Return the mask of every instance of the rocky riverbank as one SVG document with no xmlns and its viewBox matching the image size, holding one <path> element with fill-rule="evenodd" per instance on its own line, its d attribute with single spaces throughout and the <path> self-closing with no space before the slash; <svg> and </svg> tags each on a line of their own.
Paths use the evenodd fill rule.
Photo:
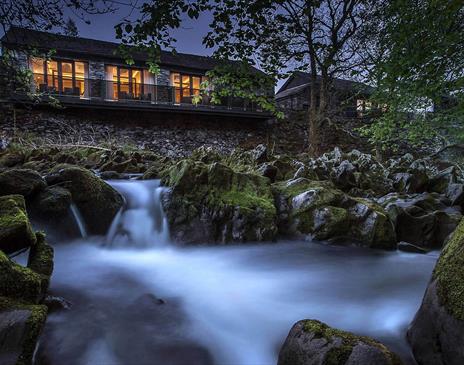
<svg viewBox="0 0 464 365">
<path fill-rule="evenodd" d="M 54 227 L 66 227 L 71 205 L 75 205 L 81 213 L 90 234 L 101 235 L 106 233 L 114 217 L 124 203 L 123 198 L 103 180 L 133 177 L 140 179 L 159 179 L 170 189 L 163 199 L 172 239 L 181 244 L 219 244 L 274 241 L 280 237 L 308 238 L 336 244 L 349 244 L 385 250 L 399 249 L 418 252 L 441 248 L 455 230 L 461 220 L 464 206 L 464 177 L 459 167 L 442 161 L 415 159 L 410 155 L 380 163 L 373 156 L 354 150 L 346 154 L 338 149 L 314 159 L 307 155 L 272 155 L 263 144 L 251 150 L 235 150 L 226 155 L 209 148 L 199 148 L 188 157 L 165 157 L 149 151 L 109 150 L 91 147 L 64 149 L 50 148 L 30 149 L 13 146 L 0 153 L 0 246 L 4 270 L 0 295 L 2 299 L 1 315 L 27 334 L 25 342 L 12 341 L 8 355 L 30 361 L 37 337 L 46 315 L 45 296 L 53 265 L 53 252 L 42 233 L 33 233 L 28 216 Z M 461 257 L 459 238 L 453 238 L 446 247 L 415 323 L 419 328 L 435 300 L 429 296 L 437 295 L 434 284 L 439 286 L 438 293 L 454 300 L 459 293 L 459 286 L 443 288 L 438 279 L 450 274 L 448 262 L 452 256 Z M 337 364 L 349 363 L 350 355 L 362 348 L 369 352 L 369 345 L 385 355 L 386 363 L 397 363 L 396 357 L 384 351 L 380 345 L 349 336 L 351 348 L 347 349 L 344 340 L 339 340 L 343 357 Z M 6 255 L 29 248 L 29 261 L 27 269 L 15 263 Z M 285 349 L 285 359 L 292 358 L 291 351 L 307 353 L 307 349 L 296 349 L 298 341 L 289 340 L 291 349 Z M 414 332 L 409 332 L 417 359 L 424 353 L 416 343 Z M 449 322 L 461 320 L 454 308 Z M 303 333 L 313 339 L 321 338 L 318 334 Z M 333 333 L 324 327 L 324 333 Z"/>
</svg>

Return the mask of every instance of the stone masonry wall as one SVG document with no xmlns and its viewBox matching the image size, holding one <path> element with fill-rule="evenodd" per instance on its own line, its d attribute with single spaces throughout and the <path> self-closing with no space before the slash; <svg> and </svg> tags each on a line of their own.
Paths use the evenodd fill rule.
<svg viewBox="0 0 464 365">
<path fill-rule="evenodd" d="M 0 115 L 0 140 L 6 141 L 11 140 L 14 134 L 25 140 L 49 144 L 87 144 L 91 145 L 100 144 L 111 146 L 121 146 L 128 145 L 142 149 L 148 149 L 171 157 L 188 155 L 195 149 L 201 146 L 209 146 L 226 153 L 230 152 L 236 147 L 253 147 L 259 144 L 268 142 L 268 123 L 263 121 L 239 118 L 213 117 L 191 114 L 177 114 L 171 113 L 159 114 L 154 112 L 93 110 L 76 110 L 52 111 L 48 109 L 39 110 L 17 111 L 16 132 L 11 112 L 3 111 Z"/>
</svg>

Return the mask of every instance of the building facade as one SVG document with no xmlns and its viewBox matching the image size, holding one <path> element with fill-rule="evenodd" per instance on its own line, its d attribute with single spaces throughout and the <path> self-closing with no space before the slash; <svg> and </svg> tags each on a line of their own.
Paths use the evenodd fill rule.
<svg viewBox="0 0 464 365">
<path fill-rule="evenodd" d="M 229 97 L 222 98 L 219 103 L 212 103 L 208 91 L 201 87 L 207 79 L 206 73 L 220 65 L 221 62 L 210 57 L 161 51 L 160 69 L 157 74 L 151 73 L 147 66 L 148 54 L 133 49 L 131 55 L 135 63 L 128 65 L 118 53 L 119 44 L 91 39 L 67 36 L 15 27 L 11 27 L 1 40 L 2 48 L 12 52 L 21 66 L 29 68 L 32 72 L 31 90 L 40 95 L 53 95 L 65 106 L 88 106 L 104 108 L 144 109 L 170 112 L 193 112 L 207 114 L 242 116 L 261 119 L 270 117 L 257 106 L 245 99 Z M 51 52 L 51 56 L 41 56 Z M 253 68 L 251 72 L 261 72 Z"/>
<path fill-rule="evenodd" d="M 368 99 L 374 89 L 366 84 L 337 78 L 333 80 L 332 87 L 330 91 L 331 96 L 329 108 L 330 114 L 335 117 L 352 119 L 353 118 L 364 118 L 371 110 L 371 105 Z M 308 110 L 310 105 L 310 95 L 311 91 L 310 82 L 310 74 L 301 72 L 295 72 L 284 84 L 278 91 L 275 96 L 276 102 L 280 109 L 287 113 L 296 112 L 304 112 Z M 319 105 L 319 99 L 318 97 L 315 104 Z"/>
</svg>

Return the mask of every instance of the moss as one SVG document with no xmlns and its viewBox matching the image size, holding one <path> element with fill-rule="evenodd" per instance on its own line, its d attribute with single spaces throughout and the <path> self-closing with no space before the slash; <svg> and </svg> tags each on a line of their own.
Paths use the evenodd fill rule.
<svg viewBox="0 0 464 365">
<path fill-rule="evenodd" d="M 31 364 L 35 349 L 36 349 L 37 342 L 46 320 L 48 308 L 44 305 L 34 305 L 4 297 L 0 297 L 0 311 L 13 310 L 26 310 L 30 311 L 30 315 L 26 322 L 26 327 L 24 331 L 25 335 L 22 340 L 22 351 L 15 365 L 24 365 Z"/>
<path fill-rule="evenodd" d="M 43 276 L 28 268 L 22 266 L 12 261 L 0 250 L 0 296 L 5 296 L 24 300 L 30 302 L 37 303 L 43 295 L 42 285 Z"/>
<path fill-rule="evenodd" d="M 0 197 L 0 249 L 7 253 L 10 253 L 35 244 L 36 239 L 34 234 L 26 212 L 24 197 L 20 195 L 8 195 L 6 196 Z"/>
<path fill-rule="evenodd" d="M 44 280 L 42 289 L 48 288 L 48 283 L 53 271 L 53 264 L 54 252 L 52 247 L 46 243 L 45 238 L 45 234 L 41 232 L 36 233 L 37 239 L 37 244 L 31 248 L 28 261 L 28 268 L 43 276 Z"/>
<path fill-rule="evenodd" d="M 381 350 L 389 360 L 392 365 L 399 365 L 401 362 L 397 355 L 391 352 L 382 344 L 366 336 L 359 336 L 352 333 L 330 327 L 324 323 L 316 320 L 305 320 L 303 326 L 303 331 L 314 334 L 315 338 L 323 338 L 329 342 L 333 342 L 335 338 L 341 339 L 341 344 L 330 349 L 327 353 L 323 363 L 325 365 L 336 365 L 345 364 L 350 356 L 353 349 L 358 343 L 362 342 Z"/>
<path fill-rule="evenodd" d="M 452 314 L 457 320 L 464 320 L 464 220 L 463 218 L 454 232 L 451 238 L 444 248 L 434 270 L 433 277 L 437 279 L 437 288 L 439 299 L 451 315 Z"/>
</svg>

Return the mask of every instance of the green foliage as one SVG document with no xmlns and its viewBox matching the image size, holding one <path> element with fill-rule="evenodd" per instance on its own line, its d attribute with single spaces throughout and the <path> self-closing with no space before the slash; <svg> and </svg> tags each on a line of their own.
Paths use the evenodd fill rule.
<svg viewBox="0 0 464 365">
<path fill-rule="evenodd" d="M 378 35 L 376 46 L 381 56 L 376 61 L 370 77 L 377 85 L 377 91 L 373 97 L 374 103 L 384 107 L 384 113 L 375 123 L 362 129 L 362 133 L 384 148 L 388 148 L 402 142 L 418 145 L 427 140 L 435 139 L 445 143 L 462 141 L 464 137 L 464 36 L 464 3 L 459 0 L 442 1 L 432 0 L 397 0 L 385 3 L 374 20 L 376 31 Z"/>
<path fill-rule="evenodd" d="M 18 61 L 13 52 L 5 49 L 0 57 L 0 83 L 4 88 L 2 89 L 8 92 L 8 98 L 17 102 L 23 102 L 36 104 L 40 102 L 45 102 L 54 107 L 60 107 L 59 100 L 45 92 L 40 92 L 36 89 L 32 87 L 33 73 L 30 68 L 21 67 L 18 63 Z M 34 48 L 25 51 L 29 57 L 40 57 L 48 60 L 54 55 L 55 51 L 51 50 L 45 54 Z"/>
</svg>

